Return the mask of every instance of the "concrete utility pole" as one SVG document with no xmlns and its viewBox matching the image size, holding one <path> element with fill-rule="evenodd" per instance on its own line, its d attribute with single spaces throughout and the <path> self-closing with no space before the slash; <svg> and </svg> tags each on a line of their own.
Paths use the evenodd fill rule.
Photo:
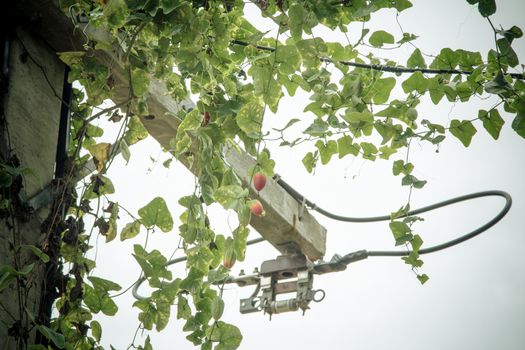
<svg viewBox="0 0 525 350">
<path fill-rule="evenodd" d="M 265 208 L 267 215 L 263 218 L 253 218 L 251 224 L 260 234 L 282 253 L 301 252 L 308 256 L 311 260 L 316 260 L 325 254 L 326 229 L 322 226 L 306 211 L 301 211 L 301 205 L 285 191 L 274 181 L 270 180 L 265 190 L 259 194 L 251 187 L 250 192 L 252 197 L 260 199 Z M 18 6 L 27 14 L 37 14 L 40 19 L 38 25 L 38 32 L 47 43 L 58 52 L 77 51 L 84 51 L 86 42 L 85 32 L 92 39 L 104 38 L 108 41 L 112 41 L 109 34 L 85 24 L 78 24 L 82 28 L 75 28 L 72 19 L 68 18 L 62 11 L 48 1 L 34 0 L 24 0 L 19 2 Z M 171 116 L 179 111 L 182 106 L 170 97 L 163 82 L 151 79 L 149 89 L 148 107 L 150 115 L 141 117 L 142 122 L 152 137 L 156 139 L 162 147 L 169 148 L 169 142 L 175 137 L 180 121 Z M 115 93 L 112 100 L 117 104 L 127 100 L 129 93 L 128 80 L 124 64 L 120 58 L 124 53 L 116 46 L 110 51 L 95 50 L 94 55 L 98 61 L 110 68 L 115 84 Z M 256 162 L 247 153 L 228 150 L 225 156 L 227 162 L 245 182 L 249 182 L 248 168 Z M 182 163 L 188 166 L 184 159 L 180 159 Z"/>
<path fill-rule="evenodd" d="M 41 224 L 50 213 L 50 205 L 45 205 L 32 211 L 26 206 L 27 200 L 37 194 L 55 178 L 55 166 L 63 93 L 65 66 L 58 58 L 55 51 L 49 48 L 48 44 L 29 31 L 14 18 L 7 18 L 14 13 L 5 7 L 0 17 L 2 53 L 1 57 L 0 126 L 0 161 L 18 171 L 25 168 L 31 171 L 23 177 L 16 174 L 10 174 L 11 184 L 7 187 L 0 186 L 5 199 L 9 201 L 12 210 L 8 216 L 0 215 L 0 281 L 3 286 L 0 295 L 0 349 L 17 349 L 24 348 L 25 332 L 32 328 L 27 314 L 31 314 L 41 324 L 45 324 L 49 319 L 52 301 L 42 303 L 52 290 L 47 288 L 46 282 L 52 277 L 45 272 L 50 272 L 56 265 L 52 260 L 46 265 L 31 253 L 30 246 L 40 247 L 41 242 Z M 18 271 L 31 270 L 30 277 L 14 277 L 8 271 L 9 266 Z M 29 333 L 30 339 L 36 335 L 34 330 Z M 4 173 L 7 168 L 1 168 Z"/>
</svg>

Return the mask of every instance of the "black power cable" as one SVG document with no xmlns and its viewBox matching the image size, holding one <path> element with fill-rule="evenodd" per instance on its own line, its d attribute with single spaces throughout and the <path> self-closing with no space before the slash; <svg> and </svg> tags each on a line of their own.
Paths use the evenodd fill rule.
<svg viewBox="0 0 525 350">
<path fill-rule="evenodd" d="M 436 252 L 456 245 L 466 241 L 484 232 L 496 224 L 507 214 L 511 207 L 512 203 L 512 197 L 504 191 L 492 190 L 468 194 L 443 201 L 408 212 L 403 217 L 414 215 L 430 211 L 457 203 L 478 198 L 496 196 L 505 198 L 505 204 L 501 211 L 488 222 L 472 231 L 449 241 L 427 248 L 419 250 L 420 255 Z M 406 256 L 410 254 L 412 250 L 400 251 L 374 251 L 361 250 L 341 256 L 337 254 L 328 262 L 321 261 L 313 267 L 313 273 L 318 274 L 345 270 L 348 264 L 365 259 L 372 256 L 386 257 L 401 256 Z M 289 194 L 300 203 L 305 205 L 325 216 L 339 221 L 359 223 L 374 222 L 392 220 L 390 215 L 370 217 L 351 217 L 343 216 L 331 213 L 321 208 L 306 198 L 277 175 L 274 178 L 279 185 Z M 138 289 L 142 283 L 147 279 L 143 276 L 134 284 L 132 292 L 133 296 L 137 299 L 146 299 L 138 294 Z M 188 257 L 180 257 L 167 262 L 166 266 L 185 261 Z M 258 238 L 247 242 L 247 245 L 255 244 L 264 241 L 264 238 Z"/>
<path fill-rule="evenodd" d="M 464 242 L 486 231 L 497 223 L 507 214 L 511 207 L 512 203 L 512 198 L 507 192 L 494 190 L 495 191 L 485 191 L 462 196 L 451 199 L 422 208 L 413 212 L 415 214 L 436 209 L 456 203 L 483 197 L 497 196 L 505 198 L 505 204 L 498 214 L 489 221 L 483 225 L 470 232 L 449 241 L 434 246 L 419 250 L 419 254 L 426 254 L 440 251 Z M 405 256 L 410 254 L 410 251 L 370 251 L 367 256 Z"/>
<path fill-rule="evenodd" d="M 318 206 L 306 198 L 277 175 L 275 177 L 276 182 L 288 193 L 299 202 L 303 203 L 307 206 L 325 216 L 338 221 L 360 223 L 387 221 L 391 220 L 391 216 L 387 215 L 371 217 L 350 217 L 334 214 Z M 414 210 L 410 211 L 402 217 L 414 215 L 430 211 L 453 204 L 460 202 L 482 197 L 493 196 L 500 196 L 505 198 L 509 207 L 502 216 L 498 218 L 494 224 L 502 218 L 510 208 L 512 201 L 511 195 L 503 191 L 485 191 L 461 196 L 440 202 Z"/>
<path fill-rule="evenodd" d="M 419 254 L 426 254 L 436 252 L 456 245 L 466 241 L 484 232 L 496 224 L 507 214 L 511 207 L 512 203 L 512 198 L 507 192 L 496 190 L 485 191 L 464 195 L 443 201 L 408 212 L 404 217 L 418 214 L 430 211 L 457 203 L 478 198 L 496 196 L 505 198 L 505 204 L 501 211 L 489 221 L 483 225 L 470 232 L 448 241 L 431 247 L 419 250 Z M 370 217 L 350 217 L 334 214 L 321 208 L 306 198 L 292 187 L 276 175 L 275 179 L 279 185 L 295 199 L 300 203 L 303 203 L 312 209 L 327 217 L 340 221 L 359 223 L 383 221 L 391 220 L 390 215 Z M 370 256 L 406 256 L 410 254 L 411 250 L 403 251 L 372 251 L 360 250 L 341 257 L 337 255 L 328 263 L 323 263 L 319 265 L 319 273 L 329 272 L 330 268 L 326 265 L 336 265 L 340 268 L 352 262 L 364 259 Z"/>
</svg>

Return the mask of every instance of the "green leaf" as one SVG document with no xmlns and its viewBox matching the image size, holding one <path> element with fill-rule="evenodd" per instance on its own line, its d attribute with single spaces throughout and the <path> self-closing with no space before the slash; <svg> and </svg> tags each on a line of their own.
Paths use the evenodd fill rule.
<svg viewBox="0 0 525 350">
<path fill-rule="evenodd" d="M 199 270 L 202 274 L 207 274 L 210 268 L 211 261 L 213 260 L 214 256 L 207 245 L 201 245 L 188 249 L 187 248 L 187 253 L 188 261 L 187 265 L 195 269 Z"/>
<path fill-rule="evenodd" d="M 215 346 L 215 350 L 234 350 L 238 348 L 242 340 L 242 335 L 237 327 L 226 323 L 222 321 L 217 321 L 214 327 L 209 327 L 206 331 L 206 335 L 211 341 L 219 343 Z"/>
<path fill-rule="evenodd" d="M 179 294 L 177 301 L 177 319 L 186 319 L 186 320 L 190 318 L 192 313 L 189 304 L 187 300 L 184 296 Z"/>
<path fill-rule="evenodd" d="M 400 221 L 391 221 L 389 224 L 390 229 L 394 236 L 395 240 L 395 245 L 398 246 L 408 242 L 412 239 L 413 236 L 412 236 L 410 227 L 405 223 Z"/>
<path fill-rule="evenodd" d="M 278 63 L 278 68 L 281 76 L 284 75 L 289 76 L 287 75 L 292 74 L 299 70 L 301 63 L 301 57 L 295 45 L 279 45 L 276 51 L 274 52 L 275 56 L 275 63 Z M 292 78 L 291 82 L 296 84 Z"/>
<path fill-rule="evenodd" d="M 308 172 L 308 173 L 312 173 L 313 170 L 317 162 L 317 157 L 318 151 L 316 151 L 315 154 L 311 152 L 309 152 L 303 157 L 302 162 Z"/>
<path fill-rule="evenodd" d="M 390 3 L 400 12 L 404 11 L 404 10 L 409 8 L 413 6 L 410 0 L 392 0 Z"/>
<path fill-rule="evenodd" d="M 249 225 L 251 218 L 251 212 L 248 205 L 245 203 L 243 204 L 242 200 L 237 207 L 236 209 L 238 217 L 239 225 L 241 226 L 245 226 Z"/>
<path fill-rule="evenodd" d="M 70 51 L 66 52 L 59 52 L 56 54 L 60 57 L 58 58 L 70 67 L 72 66 L 81 63 L 82 59 L 86 53 L 86 51 Z"/>
<path fill-rule="evenodd" d="M 41 344 L 32 344 L 27 346 L 27 350 L 49 350 L 49 348 Z"/>
<path fill-rule="evenodd" d="M 337 61 L 347 61 L 355 57 L 355 55 L 350 45 L 346 46 L 346 47 L 337 42 L 327 42 L 326 44 L 328 51 L 328 55 L 332 60 Z"/>
<path fill-rule="evenodd" d="M 112 146 L 110 143 L 103 142 L 96 144 L 86 147 L 92 156 L 97 171 L 100 172 L 105 169 L 105 165 L 111 153 Z"/>
<path fill-rule="evenodd" d="M 261 103 L 260 99 L 256 99 L 249 102 L 242 107 L 238 112 L 236 120 L 237 124 L 242 131 L 249 137 L 255 139 L 259 139 L 261 136 L 260 130 L 262 125 L 263 115 L 263 107 Z"/>
<path fill-rule="evenodd" d="M 24 276 L 28 274 L 34 269 L 35 263 L 33 263 L 24 266 L 21 270 L 16 270 L 10 265 L 6 265 L 0 266 L 0 291 L 1 291 L 8 287 L 11 281 L 17 277 L 15 276 Z"/>
<path fill-rule="evenodd" d="M 91 177 L 92 182 L 89 186 L 85 197 L 88 199 L 94 199 L 106 194 L 112 194 L 116 191 L 110 179 L 102 175 L 98 174 Z"/>
<path fill-rule="evenodd" d="M 321 160 L 321 163 L 324 165 L 328 163 L 333 155 L 338 153 L 338 147 L 336 141 L 332 140 L 327 141 L 326 143 L 321 140 L 318 140 L 315 145 L 318 148 Z"/>
<path fill-rule="evenodd" d="M 425 274 L 418 274 L 417 277 L 421 284 L 425 284 L 429 279 L 429 277 Z"/>
<path fill-rule="evenodd" d="M 141 223 L 146 227 L 151 227 L 156 226 L 164 232 L 168 232 L 172 230 L 173 226 L 173 220 L 171 215 L 167 207 L 166 203 L 164 199 L 160 197 L 156 197 L 145 206 L 143 208 L 139 209 L 138 213 L 141 219 Z"/>
<path fill-rule="evenodd" d="M 183 4 L 183 1 L 177 0 L 160 0 L 159 4 L 159 8 L 161 8 L 162 9 L 164 14 L 168 14 L 179 7 Z"/>
<path fill-rule="evenodd" d="M 10 186 L 11 186 L 13 177 L 12 176 L 12 175 L 8 173 L 8 172 L 1 169 L 0 170 L 0 188 L 6 188 Z"/>
<path fill-rule="evenodd" d="M 428 80 L 420 71 L 416 71 L 407 79 L 402 83 L 402 87 L 405 93 L 409 93 L 413 91 L 417 91 L 418 93 L 422 94 L 427 90 L 428 86 Z"/>
<path fill-rule="evenodd" d="M 461 102 L 465 102 L 469 100 L 473 93 L 473 92 L 469 83 L 467 82 L 461 82 L 456 85 L 456 92 L 461 101 Z"/>
<path fill-rule="evenodd" d="M 385 44 L 393 44 L 395 41 L 393 36 L 389 33 L 385 31 L 381 30 L 377 31 L 376 31 L 370 36 L 369 41 L 370 44 L 375 47 L 381 47 Z"/>
<path fill-rule="evenodd" d="M 445 94 L 443 86 L 441 84 L 441 77 L 437 76 L 428 79 L 428 89 L 430 96 L 432 102 L 436 105 L 439 103 Z"/>
<path fill-rule="evenodd" d="M 512 123 L 512 127 L 521 137 L 525 138 L 525 113 L 518 113 L 516 117 L 514 119 Z"/>
<path fill-rule="evenodd" d="M 406 204 L 406 205 L 402 207 L 395 212 L 393 212 L 390 214 L 390 218 L 392 221 L 407 216 L 410 210 L 410 204 Z"/>
<path fill-rule="evenodd" d="M 153 350 L 153 345 L 152 347 L 150 339 L 149 335 L 148 335 L 145 341 L 144 346 L 141 348 L 140 346 L 139 349 L 140 350 Z"/>
<path fill-rule="evenodd" d="M 64 348 L 66 344 L 64 335 L 57 332 L 43 325 L 36 324 L 36 327 L 40 333 L 55 344 L 58 348 L 62 349 Z"/>
<path fill-rule="evenodd" d="M 257 159 L 257 164 L 258 170 L 262 172 L 269 177 L 273 177 L 274 173 L 275 161 L 270 158 L 270 154 L 269 150 L 265 148 L 258 154 Z"/>
<path fill-rule="evenodd" d="M 122 241 L 133 238 L 139 234 L 140 232 L 140 228 L 141 224 L 139 220 L 135 221 L 127 224 L 122 230 L 120 234 L 120 240 Z"/>
<path fill-rule="evenodd" d="M 186 278 L 181 281 L 180 288 L 182 290 L 186 290 L 190 292 L 191 293 L 195 292 L 201 288 L 203 280 L 203 276 L 202 272 L 201 272 L 196 269 L 191 268 Z"/>
<path fill-rule="evenodd" d="M 430 65 L 430 68 L 441 69 L 447 70 L 454 69 L 458 65 L 460 57 L 455 51 L 449 48 L 443 48 Z"/>
<path fill-rule="evenodd" d="M 271 111 L 275 113 L 277 110 L 279 101 L 282 96 L 282 87 L 280 82 L 274 78 L 274 71 L 271 67 L 265 66 L 252 66 L 249 71 L 249 73 L 252 77 L 254 82 L 254 92 L 256 96 L 263 96 L 263 101 L 267 104 Z"/>
<path fill-rule="evenodd" d="M 373 161 L 376 159 L 376 155 L 378 151 L 377 147 L 373 144 L 368 142 L 361 142 L 360 144 L 363 154 L 363 158 L 366 159 Z"/>
<path fill-rule="evenodd" d="M 218 296 L 212 300 L 211 307 L 211 311 L 212 317 L 216 320 L 220 319 L 223 313 L 224 309 L 224 301 Z"/>
<path fill-rule="evenodd" d="M 91 332 L 94 339 L 98 342 L 100 342 L 102 333 L 102 328 L 99 322 L 95 320 L 94 320 L 90 322 L 90 324 Z"/>
<path fill-rule="evenodd" d="M 523 36 L 523 32 L 520 28 L 516 26 L 512 26 L 509 30 L 496 30 L 497 33 L 501 35 L 508 40 L 509 44 L 510 42 L 511 44 L 514 39 L 519 38 Z"/>
<path fill-rule="evenodd" d="M 155 308 L 152 303 L 148 300 L 138 300 L 133 303 L 133 306 L 137 307 L 143 311 L 139 313 L 138 319 L 143 325 L 145 329 L 151 330 L 155 321 L 156 312 Z"/>
<path fill-rule="evenodd" d="M 293 118 L 289 120 L 285 126 L 281 129 L 274 128 L 275 131 L 277 131 L 281 132 L 287 129 L 294 124 L 300 121 L 300 119 L 294 118 Z"/>
<path fill-rule="evenodd" d="M 426 68 L 427 66 L 419 48 L 416 48 L 408 59 L 407 62 L 407 67 L 410 68 Z"/>
<path fill-rule="evenodd" d="M 401 174 L 408 175 L 411 173 L 414 168 L 413 164 L 411 163 L 407 163 L 405 164 L 403 160 L 396 160 L 393 164 L 393 175 L 397 176 L 397 175 Z"/>
<path fill-rule="evenodd" d="M 370 111 L 366 110 L 359 112 L 351 110 L 349 107 L 342 116 L 344 120 L 349 123 L 349 130 L 353 133 L 355 137 L 360 137 L 362 132 L 365 136 L 370 136 L 373 130 L 374 125 L 373 123 L 374 119 L 372 114 Z"/>
<path fill-rule="evenodd" d="M 226 209 L 231 209 L 236 210 L 242 202 L 248 195 L 248 190 L 243 188 L 242 186 L 236 185 L 228 185 L 226 186 L 222 186 L 217 189 L 214 194 L 215 200 L 219 203 Z"/>
<path fill-rule="evenodd" d="M 296 41 L 296 46 L 301 56 L 303 61 L 303 65 L 308 68 L 317 68 L 321 63 L 318 57 L 325 55 L 327 52 L 327 48 L 322 38 L 317 37 L 313 39 L 305 39 Z"/>
<path fill-rule="evenodd" d="M 217 269 L 209 271 L 207 282 L 211 284 L 214 283 L 225 280 L 229 275 L 230 271 L 230 270 L 221 265 L 217 268 Z"/>
<path fill-rule="evenodd" d="M 498 71 L 498 73 L 494 78 L 494 79 L 489 82 L 485 84 L 484 88 L 487 93 L 495 94 L 499 94 L 503 93 L 507 91 L 511 88 L 509 84 L 505 79 L 504 74 L 500 71 Z"/>
<path fill-rule="evenodd" d="M 165 168 L 169 168 L 173 160 L 173 158 L 169 158 L 162 163 L 162 164 Z"/>
<path fill-rule="evenodd" d="M 88 280 L 92 283 L 95 290 L 100 290 L 105 292 L 110 291 L 117 291 L 121 290 L 121 286 L 116 283 L 112 281 L 93 276 L 88 276 Z"/>
<path fill-rule="evenodd" d="M 170 314 L 171 308 L 171 303 L 163 296 L 164 297 L 159 297 L 156 301 L 157 310 L 155 324 L 156 322 L 156 330 L 159 332 L 165 328 L 168 325 L 169 321 Z"/>
<path fill-rule="evenodd" d="M 42 251 L 42 250 L 37 247 L 33 245 L 20 245 L 21 248 L 29 250 L 43 262 L 46 263 L 50 261 L 49 256 Z"/>
<path fill-rule="evenodd" d="M 459 60 L 459 64 L 462 70 L 474 71 L 478 66 L 483 65 L 483 61 L 480 53 L 478 52 L 473 52 L 465 50 L 459 49 L 455 51 L 460 55 Z"/>
<path fill-rule="evenodd" d="M 517 55 L 511 46 L 510 42 L 505 38 L 501 38 L 496 41 L 496 43 L 499 49 L 500 53 L 500 58 L 501 60 L 505 59 L 509 66 L 514 67 L 518 65 L 519 64 L 519 60 Z"/>
<path fill-rule="evenodd" d="M 490 113 L 484 110 L 479 110 L 478 114 L 478 118 L 483 122 L 483 126 L 492 137 L 496 140 L 499 138 L 500 132 L 504 123 L 504 121 L 501 117 L 497 109 L 491 109 Z"/>
<path fill-rule="evenodd" d="M 140 120 L 138 116 L 132 116 L 128 124 L 127 131 L 124 137 L 124 139 L 128 146 L 136 143 L 148 137 L 148 132 Z"/>
<path fill-rule="evenodd" d="M 370 93 L 375 104 L 382 104 L 388 101 L 390 94 L 396 83 L 395 77 L 385 78 L 376 80 L 373 84 Z"/>
<path fill-rule="evenodd" d="M 101 308 L 100 308 L 102 313 L 108 316 L 113 316 L 117 313 L 118 309 L 118 307 L 114 301 L 108 295 L 104 295 L 101 299 Z"/>
<path fill-rule="evenodd" d="M 390 157 L 392 155 L 396 153 L 397 153 L 397 149 L 392 147 L 386 146 L 387 145 L 380 147 L 379 150 L 381 152 L 380 157 L 382 159 L 388 160 Z"/>
<path fill-rule="evenodd" d="M 411 251 L 408 256 L 402 257 L 402 261 L 403 259 L 407 265 L 408 264 L 415 268 L 418 268 L 423 266 L 423 261 L 419 259 L 419 255 L 417 252 L 413 251 Z"/>
<path fill-rule="evenodd" d="M 496 4 L 495 0 L 479 0 L 478 5 L 478 9 L 480 13 L 483 17 L 487 17 L 495 13 L 496 11 Z"/>
<path fill-rule="evenodd" d="M 329 127 L 329 125 L 321 119 L 320 118 L 316 118 L 312 124 L 305 130 L 304 129 L 303 133 L 313 136 L 324 136 Z"/>
<path fill-rule="evenodd" d="M 455 119 L 450 122 L 449 130 L 456 138 L 460 140 L 465 147 L 468 147 L 470 144 L 473 136 L 477 131 L 473 124 L 469 120 L 465 120 L 461 121 Z"/>
<path fill-rule="evenodd" d="M 293 38 L 300 40 L 303 32 L 303 24 L 305 20 L 308 13 L 303 5 L 296 3 L 291 4 L 288 12 L 290 32 Z"/>
<path fill-rule="evenodd" d="M 420 189 L 424 187 L 427 182 L 426 180 L 420 180 L 415 177 L 416 176 L 410 175 L 405 175 L 402 179 L 402 186 L 412 186 L 417 189 Z"/>
<path fill-rule="evenodd" d="M 128 144 L 126 143 L 125 139 L 122 139 L 119 144 L 119 150 L 127 164 L 128 164 L 130 159 L 131 155 Z"/>
<path fill-rule="evenodd" d="M 412 249 L 413 251 L 418 252 L 423 243 L 423 241 L 420 235 L 416 234 L 415 234 L 413 238 L 410 243 L 411 243 Z"/>
<path fill-rule="evenodd" d="M 416 40 L 418 37 L 417 35 L 410 33 L 405 32 L 404 31 L 403 36 L 399 41 L 398 39 L 397 44 L 402 44 Z"/>
<path fill-rule="evenodd" d="M 115 28 L 119 28 L 125 24 L 128 13 L 128 9 L 126 4 L 124 0 L 109 0 L 106 4 L 103 9 L 103 14 L 106 16 L 108 24 L 109 24 Z"/>
<path fill-rule="evenodd" d="M 141 245 L 135 244 L 134 247 L 134 254 L 132 254 L 135 259 L 139 264 L 143 271 L 145 276 L 149 278 L 150 285 L 160 287 L 159 279 L 161 278 L 171 280 L 172 278 L 172 273 L 167 269 L 166 265 L 167 259 L 159 251 L 155 249 L 148 253 Z"/>
<path fill-rule="evenodd" d="M 190 149 L 192 139 L 189 137 L 189 133 L 197 129 L 201 126 L 202 120 L 202 115 L 197 108 L 185 114 L 184 118 L 178 128 L 175 138 L 170 141 L 170 145 L 174 150 L 177 155 L 181 154 L 189 149 Z"/>
<path fill-rule="evenodd" d="M 358 156 L 360 148 L 359 144 L 355 143 L 354 145 L 352 137 L 348 135 L 345 135 L 337 140 L 337 147 L 339 154 L 339 158 L 343 158 L 345 156 L 349 154 L 351 154 L 355 156 Z"/>
<path fill-rule="evenodd" d="M 139 97 L 142 96 L 148 91 L 150 79 L 148 74 L 144 70 L 137 68 L 133 68 L 131 74 L 131 83 L 133 90 L 134 95 Z"/>
<path fill-rule="evenodd" d="M 106 238 L 106 243 L 110 242 L 115 239 L 115 238 L 117 234 L 117 227 L 116 218 L 111 218 L 104 224 L 108 224 L 103 232 L 101 228 L 101 232 Z"/>
</svg>

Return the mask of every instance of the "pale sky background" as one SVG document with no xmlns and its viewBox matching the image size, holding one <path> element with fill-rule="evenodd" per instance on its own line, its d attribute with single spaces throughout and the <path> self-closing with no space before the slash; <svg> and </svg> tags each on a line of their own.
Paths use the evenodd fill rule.
<svg viewBox="0 0 525 350">
<path fill-rule="evenodd" d="M 421 271 L 431 278 L 423 287 L 400 258 L 372 258 L 350 265 L 346 271 L 314 277 L 314 289 L 324 289 L 327 298 L 320 303 L 313 303 L 304 316 L 299 312 L 274 315 L 271 321 L 263 313 L 239 314 L 239 299 L 251 295 L 252 289 L 227 285 L 224 295 L 226 306 L 223 319 L 238 326 L 244 337 L 240 349 L 452 349 L 508 349 L 522 349 L 525 342 L 525 181 L 525 141 L 510 128 L 511 120 L 508 115 L 499 140 L 495 142 L 479 123 L 474 124 L 478 130 L 468 150 L 450 135 L 436 154 L 434 147 L 413 143 L 409 159 L 417 166 L 414 175 L 429 182 L 424 189 L 413 191 L 411 205 L 415 208 L 467 193 L 496 189 L 508 191 L 515 201 L 510 213 L 497 225 L 479 237 L 445 251 L 423 256 L 425 263 Z M 401 179 L 391 175 L 391 161 L 365 161 L 348 156 L 317 169 L 314 175 L 308 174 L 301 163 L 301 157 L 314 146 L 280 149 L 270 145 L 276 164 L 276 171 L 289 183 L 325 209 L 347 216 L 371 216 L 387 214 L 403 205 L 408 195 L 408 188 L 399 186 Z M 148 243 L 148 250 L 156 248 L 169 257 L 178 245 L 178 217 L 182 211 L 176 200 L 193 192 L 194 178 L 185 168 L 173 162 L 169 170 L 161 166 L 167 155 L 159 151 L 156 141 L 149 139 L 132 147 L 132 158 L 127 167 L 119 156 L 109 173 L 118 192 L 112 199 L 126 206 L 133 214 L 158 194 L 166 199 L 176 223 L 172 233 L 155 233 Z M 442 47 L 481 51 L 483 58 L 494 44 L 490 27 L 474 7 L 463 1 L 415 1 L 415 6 L 398 16 L 404 30 L 421 36 L 415 43 L 423 52 L 437 54 Z M 426 221 L 414 227 L 422 236 L 427 247 L 472 230 L 490 219 L 503 205 L 502 198 L 488 198 L 460 204 L 424 215 Z M 392 250 L 394 243 L 387 223 L 367 224 L 340 223 L 314 214 L 328 230 L 327 260 L 335 253 L 344 254 L 357 250 Z M 105 244 L 103 238 L 98 239 L 96 275 L 112 279 L 126 289 L 140 275 L 139 267 L 131 255 L 133 244 L 145 242 L 143 233 L 133 240 Z M 138 310 L 130 307 L 134 300 L 130 292 L 115 299 L 121 310 L 115 317 L 99 316 L 103 326 L 103 342 L 124 350 L 130 343 L 138 324 Z M 471 119 L 477 116 L 476 108 L 489 102 L 472 99 L 466 106 L 443 103 L 438 106 L 422 103 L 419 115 L 447 125 L 451 119 Z M 174 305 L 170 324 L 162 333 L 149 332 L 155 349 L 194 349 L 186 339 Z M 498 11 L 492 20 L 507 29 L 515 24 L 524 28 L 525 1 L 498 1 Z M 292 101 L 282 100 L 278 116 L 266 115 L 266 126 L 284 126 L 289 118 L 298 117 L 310 122 L 313 116 L 301 112 L 308 100 L 297 98 Z M 266 242 L 248 248 L 246 261 L 234 266 L 235 275 L 242 268 L 249 272 L 263 261 L 275 258 L 279 253 Z M 216 206 L 210 209 L 212 225 L 218 233 L 229 234 L 228 219 L 235 228 L 235 216 Z M 387 30 L 400 39 L 394 11 L 381 11 L 371 28 Z M 414 49 L 407 45 L 404 50 L 377 52 L 378 57 L 396 57 L 402 65 Z M 525 47 L 523 37 L 513 45 L 521 61 L 525 61 Z M 175 277 L 183 275 L 184 263 L 172 268 Z M 119 229 L 131 220 L 122 214 Z M 405 153 L 392 156 L 392 160 L 404 159 Z M 263 22 L 260 29 L 270 30 L 272 26 Z M 326 32 L 316 31 L 327 40 Z"/>
</svg>

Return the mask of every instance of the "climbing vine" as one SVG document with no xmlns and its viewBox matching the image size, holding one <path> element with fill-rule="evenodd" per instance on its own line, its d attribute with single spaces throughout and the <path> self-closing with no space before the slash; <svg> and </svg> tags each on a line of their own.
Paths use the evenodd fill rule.
<svg viewBox="0 0 525 350">
<path fill-rule="evenodd" d="M 21 324 L 11 336 L 25 340 L 30 329 L 37 327 L 39 343 L 30 348 L 101 349 L 102 329 L 92 314 L 116 315 L 118 307 L 111 297 L 122 289 L 117 283 L 94 276 L 96 263 L 87 254 L 93 234 L 102 234 L 107 242 L 118 238 L 122 241 L 157 231 L 176 231 L 187 260 L 187 275 L 174 277 L 166 265 L 168 258 L 144 245 L 135 244 L 132 253 L 153 293 L 135 302 L 141 329 L 162 331 L 167 325 L 172 311 L 184 322 L 188 340 L 204 349 L 237 349 L 242 339 L 238 328 L 221 320 L 223 309 L 220 284 L 227 276 L 233 260 L 244 260 L 252 200 L 244 183 L 224 160 L 223 151 L 229 147 L 241 147 L 258 161 L 250 173 L 260 172 L 273 177 L 274 161 L 265 145 L 275 140 L 284 148 L 306 143 L 310 148 L 301 161 L 308 173 L 336 158 L 357 157 L 372 161 L 379 159 L 392 161 L 392 171 L 410 191 L 424 187 L 427 181 L 413 176 L 414 165 L 409 160 L 410 144 L 415 141 L 438 146 L 452 136 L 468 147 L 478 130 L 485 129 L 496 141 L 506 122 L 519 135 L 525 138 L 525 76 L 511 44 L 523 34 L 519 27 L 497 28 L 490 18 L 497 11 L 494 0 L 468 0 L 493 29 L 494 48 L 485 54 L 459 49 L 444 48 L 435 56 L 427 56 L 414 44 L 418 36 L 404 32 L 397 37 L 383 29 L 370 33 L 366 23 L 382 8 L 401 13 L 413 5 L 409 0 L 341 1 L 309 0 L 253 0 L 261 15 L 276 24 L 273 33 L 261 32 L 245 18 L 245 0 L 61 0 L 60 7 L 85 39 L 83 51 L 59 52 L 59 56 L 70 68 L 69 79 L 76 84 L 72 103 L 68 167 L 64 179 L 56 184 L 58 193 L 49 216 L 42 227 L 43 241 L 40 247 L 15 245 L 14 264 L 1 269 L 0 291 L 14 281 L 23 289 L 25 276 L 31 273 L 34 263 L 21 264 L 19 251 L 29 249 L 52 274 L 49 300 L 57 310 L 56 318 L 42 319 L 20 309 Z M 117 155 L 129 161 L 133 145 L 149 136 L 141 120 L 150 117 L 150 95 L 159 81 L 165 84 L 167 95 L 183 108 L 171 116 L 179 128 L 169 143 L 169 154 L 192 170 L 197 179 L 195 189 L 177 201 L 186 210 L 175 220 L 162 197 L 153 198 L 136 213 L 129 213 L 123 205 L 110 200 L 116 190 L 106 172 Z M 410 201 L 391 215 L 390 229 L 397 245 L 406 245 L 412 252 L 402 260 L 414 270 L 422 284 L 429 278 L 418 270 L 424 265 L 417 252 L 424 243 L 413 227 L 422 218 L 409 215 Z M 417 108 L 426 98 L 436 105 L 447 103 L 470 103 L 474 96 L 494 96 L 494 106 L 466 119 L 439 123 L 420 118 Z M 305 130 L 295 130 L 301 119 L 289 119 L 283 128 L 265 132 L 264 116 L 278 111 L 282 96 L 294 96 L 299 89 L 309 94 L 310 101 L 303 110 L 315 118 Z M 0 163 L 0 216 L 10 220 L 21 212 L 15 195 L 22 168 L 12 159 Z M 237 213 L 239 225 L 227 236 L 212 231 L 206 207 L 216 202 Z M 361 53 L 361 48 L 394 48 L 413 44 L 413 50 L 405 63 Z M 119 130 L 114 142 L 99 142 L 104 130 L 93 123 L 103 117 L 116 124 Z M 347 42 L 332 41 L 315 35 L 318 25 L 345 34 Z M 361 22 L 363 28 L 358 36 L 349 36 L 348 25 Z M 132 218 L 123 228 L 116 225 L 120 212 Z M 115 59 L 111 65 L 99 59 L 101 51 Z M 136 349 L 152 349 L 149 337 L 143 345 L 130 344 Z M 107 98 L 116 102 L 112 107 L 100 107 Z M 286 136 L 294 130 L 302 135 L 292 140 Z M 83 227 L 87 218 L 94 218 L 92 227 Z M 197 103 L 188 107 L 190 97 Z"/>
</svg>

